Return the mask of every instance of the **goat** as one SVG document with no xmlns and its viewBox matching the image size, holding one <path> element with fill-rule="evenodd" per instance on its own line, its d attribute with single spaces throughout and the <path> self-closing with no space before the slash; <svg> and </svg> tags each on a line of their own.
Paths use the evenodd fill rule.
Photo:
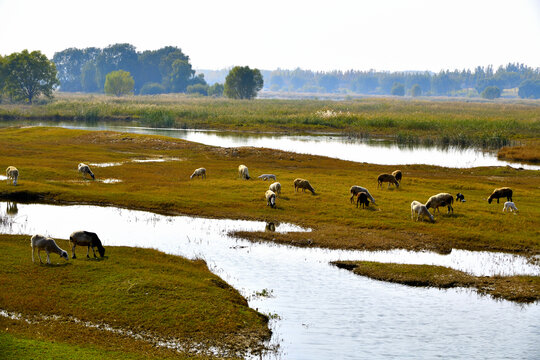
<svg viewBox="0 0 540 360">
<path fill-rule="evenodd" d="M 360 203 L 361 204 L 363 209 L 365 206 L 369 207 L 369 202 L 367 194 L 364 192 L 360 192 L 358 195 L 356 206 L 358 208 Z"/>
<path fill-rule="evenodd" d="M 499 198 L 503 198 L 506 197 L 508 201 L 512 201 L 512 198 L 513 192 L 510 188 L 506 187 L 502 187 L 504 188 L 495 189 L 491 195 L 489 196 L 487 200 L 490 205 L 492 201 L 492 200 L 496 198 L 497 199 L 497 203 L 499 203 Z"/>
<path fill-rule="evenodd" d="M 429 218 L 432 223 L 435 222 L 433 215 L 428 210 L 427 206 L 417 201 L 413 201 L 412 203 L 411 201 L 411 220 L 414 220 L 414 216 L 415 212 L 417 214 L 416 219 L 417 222 L 421 216 L 423 218 L 422 219 L 426 216 Z"/>
<path fill-rule="evenodd" d="M 101 257 L 104 257 L 105 252 L 105 248 L 102 246 L 102 242 L 96 234 L 92 232 L 82 231 L 76 231 L 71 234 L 69 240 L 72 245 L 72 259 L 76 259 L 75 249 L 76 245 L 83 246 L 88 246 L 87 253 L 87 258 L 89 258 L 89 253 L 90 247 L 92 247 L 93 253 L 95 258 L 97 258 L 94 247 L 97 247 L 99 253 Z"/>
<path fill-rule="evenodd" d="M 390 174 L 380 174 L 378 177 L 377 182 L 378 180 L 378 184 L 377 188 L 379 188 L 379 185 L 382 189 L 382 185 L 384 182 L 388 182 L 388 189 L 392 183 L 393 184 L 396 186 L 397 189 L 399 186 L 399 184 L 394 175 Z"/>
<path fill-rule="evenodd" d="M 271 206 L 273 209 L 276 205 L 276 202 L 275 204 L 276 198 L 276 194 L 271 190 L 266 190 L 265 195 L 267 202 L 267 206 Z"/>
<path fill-rule="evenodd" d="M 278 182 L 274 182 L 269 186 L 269 190 L 272 190 L 278 197 L 281 193 L 281 184 Z"/>
<path fill-rule="evenodd" d="M 276 175 L 272 174 L 263 174 L 258 177 L 260 179 L 261 179 L 265 181 L 269 179 L 273 179 L 275 182 L 276 178 Z"/>
<path fill-rule="evenodd" d="M 90 175 L 93 180 L 95 180 L 95 177 L 91 170 L 89 166 L 83 163 L 79 163 L 78 166 L 78 171 L 83 174 L 83 179 L 85 179 L 87 174 Z"/>
<path fill-rule="evenodd" d="M 509 211 L 510 212 L 517 212 L 519 211 L 515 205 L 514 202 L 508 201 L 504 203 L 503 212 Z"/>
<path fill-rule="evenodd" d="M 239 175 L 240 178 L 245 180 L 249 180 L 250 178 L 248 171 L 248 168 L 244 165 L 239 165 L 238 169 Z"/>
<path fill-rule="evenodd" d="M 41 264 L 42 262 L 40 255 L 40 251 L 42 250 L 46 251 L 47 255 L 47 263 L 50 264 L 50 258 L 49 254 L 52 252 L 58 254 L 62 258 L 68 261 L 68 253 L 60 248 L 58 246 L 53 239 L 40 235 L 34 235 L 31 237 L 32 257 L 32 262 L 34 262 L 34 254 L 36 247 L 38 251 L 38 256 Z"/>
<path fill-rule="evenodd" d="M 426 208 L 429 209 L 430 207 L 435 209 L 439 212 L 440 212 L 438 208 L 438 207 L 443 206 L 447 206 L 448 208 L 448 213 L 452 212 L 453 214 L 453 209 L 452 205 L 454 200 L 452 195 L 447 193 L 440 193 L 438 194 L 430 197 L 426 203 Z"/>
<path fill-rule="evenodd" d="M 466 202 L 466 201 L 463 194 L 459 193 L 456 196 L 456 202 L 458 201 L 462 202 Z"/>
<path fill-rule="evenodd" d="M 402 179 L 402 172 L 400 170 L 396 170 L 391 174 L 395 177 L 396 181 L 398 181 L 400 183 Z"/>
<path fill-rule="evenodd" d="M 304 193 L 306 189 L 312 192 L 312 194 L 315 194 L 315 190 L 314 189 L 310 184 L 308 180 L 298 178 L 294 180 L 295 193 L 298 189 L 302 189 L 302 190 Z"/>
<path fill-rule="evenodd" d="M 366 193 L 367 197 L 370 199 L 373 204 L 376 204 L 375 200 L 371 195 L 367 189 L 363 187 L 355 185 L 353 185 L 350 189 L 351 196 L 350 199 L 351 203 L 353 203 L 353 200 L 355 196 L 362 192 Z"/>
<path fill-rule="evenodd" d="M 17 168 L 13 166 L 9 166 L 6 170 L 6 175 L 8 183 L 10 179 L 13 180 L 13 185 L 16 187 L 19 174 L 19 172 Z"/>
<path fill-rule="evenodd" d="M 202 179 L 206 179 L 206 169 L 204 168 L 197 168 L 190 177 L 190 179 L 194 179 L 192 178 L 196 176 L 198 177 L 201 177 Z"/>
</svg>

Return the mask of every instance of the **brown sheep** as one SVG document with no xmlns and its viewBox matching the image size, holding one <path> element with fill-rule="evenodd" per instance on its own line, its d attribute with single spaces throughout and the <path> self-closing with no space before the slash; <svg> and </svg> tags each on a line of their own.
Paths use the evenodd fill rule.
<svg viewBox="0 0 540 360">
<path fill-rule="evenodd" d="M 360 186 L 354 185 L 350 188 L 351 197 L 350 198 L 350 202 L 353 203 L 353 200 L 355 196 L 362 192 L 366 193 L 367 197 L 370 199 L 373 204 L 376 204 L 375 200 L 366 188 Z"/>
<path fill-rule="evenodd" d="M 438 207 L 443 206 L 447 206 L 448 208 L 448 213 L 452 212 L 453 214 L 453 208 L 452 206 L 454 199 L 452 195 L 448 193 L 440 193 L 438 194 L 430 197 L 426 203 L 425 205 L 427 209 L 432 208 L 433 208 L 439 212 L 440 212 L 438 208 Z"/>
<path fill-rule="evenodd" d="M 399 183 L 401 182 L 402 178 L 402 172 L 399 170 L 395 170 L 392 174 Z"/>
<path fill-rule="evenodd" d="M 398 189 L 399 185 L 399 184 L 394 175 L 390 174 L 380 174 L 378 177 L 378 184 L 377 188 L 379 188 L 379 185 L 382 189 L 382 185 L 384 182 L 388 182 L 388 189 L 390 186 L 390 184 L 394 184 Z"/>
<path fill-rule="evenodd" d="M 499 198 L 503 198 L 506 197 L 508 201 L 512 201 L 512 198 L 513 192 L 510 188 L 506 187 L 502 187 L 504 188 L 495 189 L 492 194 L 488 197 L 487 201 L 491 204 L 491 203 L 493 199 L 497 199 L 497 203 L 499 203 Z"/>
<path fill-rule="evenodd" d="M 365 206 L 369 207 L 369 202 L 367 194 L 363 192 L 360 192 L 358 195 L 356 207 L 358 208 L 360 203 L 361 204 L 363 209 Z"/>
<path fill-rule="evenodd" d="M 315 190 L 313 188 L 310 184 L 308 180 L 298 178 L 294 180 L 295 193 L 298 189 L 302 189 L 302 190 L 304 193 L 306 189 L 312 192 L 312 194 L 315 194 Z"/>
</svg>

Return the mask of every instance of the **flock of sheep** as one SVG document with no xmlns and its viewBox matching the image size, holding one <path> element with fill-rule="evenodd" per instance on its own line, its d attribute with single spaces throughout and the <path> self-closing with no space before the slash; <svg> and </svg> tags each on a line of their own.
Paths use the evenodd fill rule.
<svg viewBox="0 0 540 360">
<path fill-rule="evenodd" d="M 431 207 L 439 212 L 439 207 L 448 207 L 448 213 L 453 212 L 454 197 L 448 193 L 440 193 L 429 198 L 427 202 L 423 204 L 416 200 L 411 203 L 411 219 L 417 221 L 427 217 L 431 222 L 435 222 L 434 216 L 428 211 Z M 98 236 L 94 233 L 83 231 L 78 231 L 71 234 L 70 241 L 72 245 L 72 258 L 76 259 L 75 250 L 75 245 L 88 246 L 87 257 L 91 246 L 95 257 L 96 257 L 94 248 L 97 247 L 100 257 L 104 256 L 105 251 Z M 50 263 L 49 253 L 55 253 L 68 260 L 67 251 L 60 249 L 53 239 L 40 235 L 35 235 L 31 237 L 32 259 L 34 263 L 34 251 L 38 249 L 38 256 L 41 263 L 40 251 L 44 250 L 47 254 L 47 263 Z M 366 188 L 354 184 L 350 189 L 350 200 L 352 204 L 357 197 L 356 206 L 362 205 L 362 208 L 369 206 L 370 201 L 376 205 L 375 199 Z M 269 187 L 265 194 L 267 205 L 272 208 L 276 208 L 276 198 L 281 195 L 281 184 L 277 182 L 275 174 L 264 174 L 257 177 L 265 181 L 271 179 L 275 181 Z M 503 212 L 507 211 L 514 212 L 519 211 L 512 201 L 513 191 L 507 187 L 495 189 L 487 200 L 490 204 L 495 198 L 499 204 L 499 198 L 506 198 L 508 202 L 504 203 Z M 402 173 L 399 169 L 390 174 L 380 174 L 377 179 L 377 187 L 382 187 L 385 182 L 398 188 L 402 179 Z M 297 177 L 294 181 L 295 192 L 301 189 L 310 191 L 315 195 L 315 190 L 308 181 Z M 10 166 L 5 170 L 8 182 L 12 180 L 13 185 L 17 185 L 19 174 L 18 168 Z M 88 174 L 94 181 L 95 176 L 88 165 L 79 162 L 78 170 L 85 179 Z M 246 180 L 250 179 L 248 168 L 244 165 L 240 165 L 237 170 L 240 178 Z M 206 180 L 206 168 L 197 168 L 189 178 L 199 177 Z M 456 201 L 466 202 L 463 194 L 459 193 L 456 196 Z"/>
<path fill-rule="evenodd" d="M 414 220 L 416 214 L 416 221 L 427 217 L 431 222 L 435 222 L 434 216 L 429 211 L 429 207 L 439 212 L 439 207 L 448 207 L 448 213 L 454 212 L 452 206 L 454 199 L 452 195 L 448 193 L 440 193 L 429 198 L 425 205 L 416 200 L 411 203 L 411 219 Z M 488 199 L 488 203 L 491 203 L 493 199 L 497 199 L 497 203 L 499 203 L 499 198 L 507 198 L 503 208 L 503 212 L 508 211 L 514 212 L 518 210 L 512 200 L 512 189 L 505 187 L 499 189 L 495 189 Z M 355 197 L 357 197 L 356 206 L 362 205 L 362 209 L 369 205 L 370 200 L 375 205 L 375 200 L 367 189 L 357 185 L 353 185 L 350 189 L 351 196 L 350 200 L 352 204 Z M 377 179 L 377 188 L 382 187 L 383 183 L 387 182 L 389 187 L 394 184 L 396 188 L 399 188 L 403 175 L 399 169 L 389 174 L 380 174 Z M 266 202 L 268 206 L 275 208 L 276 204 L 276 197 L 280 195 L 281 191 L 281 184 L 278 182 L 273 182 L 265 193 Z M 308 180 L 298 178 L 294 180 L 295 193 L 300 189 L 304 192 L 308 190 L 315 194 L 315 190 L 311 185 Z M 239 165 L 238 172 L 240 178 L 246 180 L 250 179 L 248 168 L 244 165 Z M 198 168 L 193 173 L 190 178 L 199 177 L 206 178 L 206 168 Z M 271 179 L 276 180 L 275 174 L 263 174 L 257 178 L 265 180 Z M 464 194 L 458 193 L 456 196 L 456 201 L 465 202 Z"/>
</svg>

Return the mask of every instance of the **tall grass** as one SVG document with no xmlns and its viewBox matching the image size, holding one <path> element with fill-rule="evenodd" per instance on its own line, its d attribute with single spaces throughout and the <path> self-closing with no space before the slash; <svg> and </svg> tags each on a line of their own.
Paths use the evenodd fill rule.
<svg viewBox="0 0 540 360">
<path fill-rule="evenodd" d="M 437 143 L 453 145 L 505 146 L 512 138 L 537 137 L 540 132 L 540 101 L 524 101 L 487 103 L 456 101 L 403 100 L 383 98 L 373 98 L 343 101 L 315 100 L 237 100 L 206 98 L 196 98 L 179 95 L 137 96 L 113 98 L 102 95 L 60 94 L 50 102 L 35 106 L 0 104 L 0 119 L 8 120 L 23 119 L 80 120 L 95 122 L 101 120 L 132 120 L 148 127 L 206 128 L 258 131 L 326 131 L 391 136 L 398 136 L 399 142 L 430 138 Z"/>
</svg>

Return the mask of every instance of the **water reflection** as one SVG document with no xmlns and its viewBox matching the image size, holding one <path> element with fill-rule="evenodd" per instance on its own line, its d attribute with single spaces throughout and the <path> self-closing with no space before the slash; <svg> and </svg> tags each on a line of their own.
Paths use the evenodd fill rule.
<svg viewBox="0 0 540 360">
<path fill-rule="evenodd" d="M 31 122 L 30 125 L 45 126 L 59 126 L 72 129 L 107 130 L 144 134 L 162 135 L 220 147 L 231 147 L 248 146 L 270 148 L 299 153 L 326 156 L 346 160 L 387 165 L 423 164 L 457 168 L 466 168 L 484 166 L 504 166 L 521 167 L 525 169 L 540 170 L 540 166 L 503 161 L 498 159 L 495 153 L 474 148 L 466 148 L 454 146 L 443 147 L 416 145 L 399 145 L 393 142 L 379 139 L 366 139 L 335 135 L 287 135 L 226 132 L 204 130 L 162 129 L 140 127 L 111 125 L 107 123 L 100 123 L 92 125 L 85 124 L 54 122 Z"/>
</svg>

